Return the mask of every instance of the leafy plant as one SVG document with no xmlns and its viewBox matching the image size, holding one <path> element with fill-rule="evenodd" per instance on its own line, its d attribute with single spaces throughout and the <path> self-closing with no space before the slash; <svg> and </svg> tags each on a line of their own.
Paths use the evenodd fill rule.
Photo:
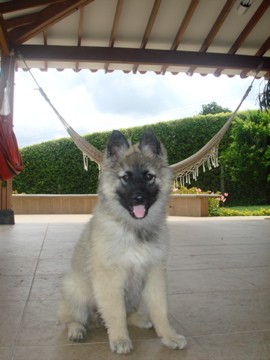
<svg viewBox="0 0 270 360">
<path fill-rule="evenodd" d="M 268 79 L 267 82 L 266 82 L 262 92 L 258 96 L 259 103 L 261 111 L 270 111 L 270 79 Z"/>
<path fill-rule="evenodd" d="M 245 209 L 237 209 L 224 207 L 219 209 L 215 216 L 270 216 L 270 209 L 268 208 L 264 208 L 262 207 L 261 209 L 255 210 L 247 208 Z"/>
</svg>

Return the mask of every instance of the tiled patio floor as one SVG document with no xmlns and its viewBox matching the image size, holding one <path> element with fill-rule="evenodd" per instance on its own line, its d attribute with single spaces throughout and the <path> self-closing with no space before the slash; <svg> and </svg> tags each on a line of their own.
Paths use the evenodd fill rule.
<svg viewBox="0 0 270 360">
<path fill-rule="evenodd" d="M 169 350 L 162 346 L 152 330 L 129 329 L 134 348 L 134 352 L 127 357 L 131 359 L 164 360 L 270 360 L 270 220 L 263 218 L 176 218 L 170 217 L 169 222 L 172 240 L 168 268 L 169 290 L 169 301 L 171 321 L 180 333 L 188 337 L 188 346 L 186 350 Z M 80 344 L 72 344 L 68 342 L 64 328 L 57 323 L 55 311 L 59 297 L 59 285 L 62 277 L 68 267 L 73 247 L 88 217 L 84 215 L 48 216 L 22 216 L 16 216 L 16 226 L 0 226 L 0 360 L 111 360 L 122 356 L 110 353 L 106 331 L 100 328 L 90 332 L 85 342 Z"/>
</svg>

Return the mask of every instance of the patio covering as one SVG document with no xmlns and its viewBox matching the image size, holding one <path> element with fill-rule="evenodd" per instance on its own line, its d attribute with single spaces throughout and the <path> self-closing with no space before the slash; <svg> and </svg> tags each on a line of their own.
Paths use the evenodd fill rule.
<svg viewBox="0 0 270 360">
<path fill-rule="evenodd" d="M 76 71 L 87 69 L 94 71 L 102 69 L 106 72 L 117 70 L 136 73 L 141 72 L 154 71 L 159 74 L 184 72 L 190 75 L 194 73 L 219 75 L 226 74 L 230 76 L 239 75 L 243 77 L 254 75 L 254 71 L 262 64 L 258 77 L 270 78 L 270 32 L 269 28 L 270 12 L 270 0 L 98 0 L 35 0 L 7 1 L 0 2 L 0 40 L 2 55 L 8 56 L 13 50 L 18 58 L 16 66 L 24 68 L 24 63 L 18 56 L 22 56 L 28 63 L 30 67 L 45 70 L 49 68 L 65 69 L 70 68 Z"/>
</svg>

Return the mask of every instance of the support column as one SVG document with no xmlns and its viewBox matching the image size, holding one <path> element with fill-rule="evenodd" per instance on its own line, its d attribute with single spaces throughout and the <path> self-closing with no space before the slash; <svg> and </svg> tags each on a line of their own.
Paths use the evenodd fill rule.
<svg viewBox="0 0 270 360">
<path fill-rule="evenodd" d="M 7 224 L 15 224 L 14 213 L 12 209 L 12 180 L 9 180 L 5 181 L 0 181 L 0 225 Z"/>
<path fill-rule="evenodd" d="M 0 106 L 3 104 L 4 90 L 8 83 L 10 87 L 10 101 L 11 117 L 13 122 L 13 111 L 14 89 L 14 80 L 15 60 L 14 56 L 7 56 L 1 55 L 1 65 L 0 88 Z M 2 181 L 0 179 L 0 224 L 15 224 L 14 217 L 14 212 L 12 209 L 12 180 Z"/>
</svg>

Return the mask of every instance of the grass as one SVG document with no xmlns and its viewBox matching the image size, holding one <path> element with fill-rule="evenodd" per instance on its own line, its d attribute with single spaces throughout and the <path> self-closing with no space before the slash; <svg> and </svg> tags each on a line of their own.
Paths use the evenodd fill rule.
<svg viewBox="0 0 270 360">
<path fill-rule="evenodd" d="M 254 205 L 252 206 L 239 206 L 225 207 L 221 207 L 218 209 L 217 216 L 269 216 L 270 214 L 270 205 Z"/>
</svg>

